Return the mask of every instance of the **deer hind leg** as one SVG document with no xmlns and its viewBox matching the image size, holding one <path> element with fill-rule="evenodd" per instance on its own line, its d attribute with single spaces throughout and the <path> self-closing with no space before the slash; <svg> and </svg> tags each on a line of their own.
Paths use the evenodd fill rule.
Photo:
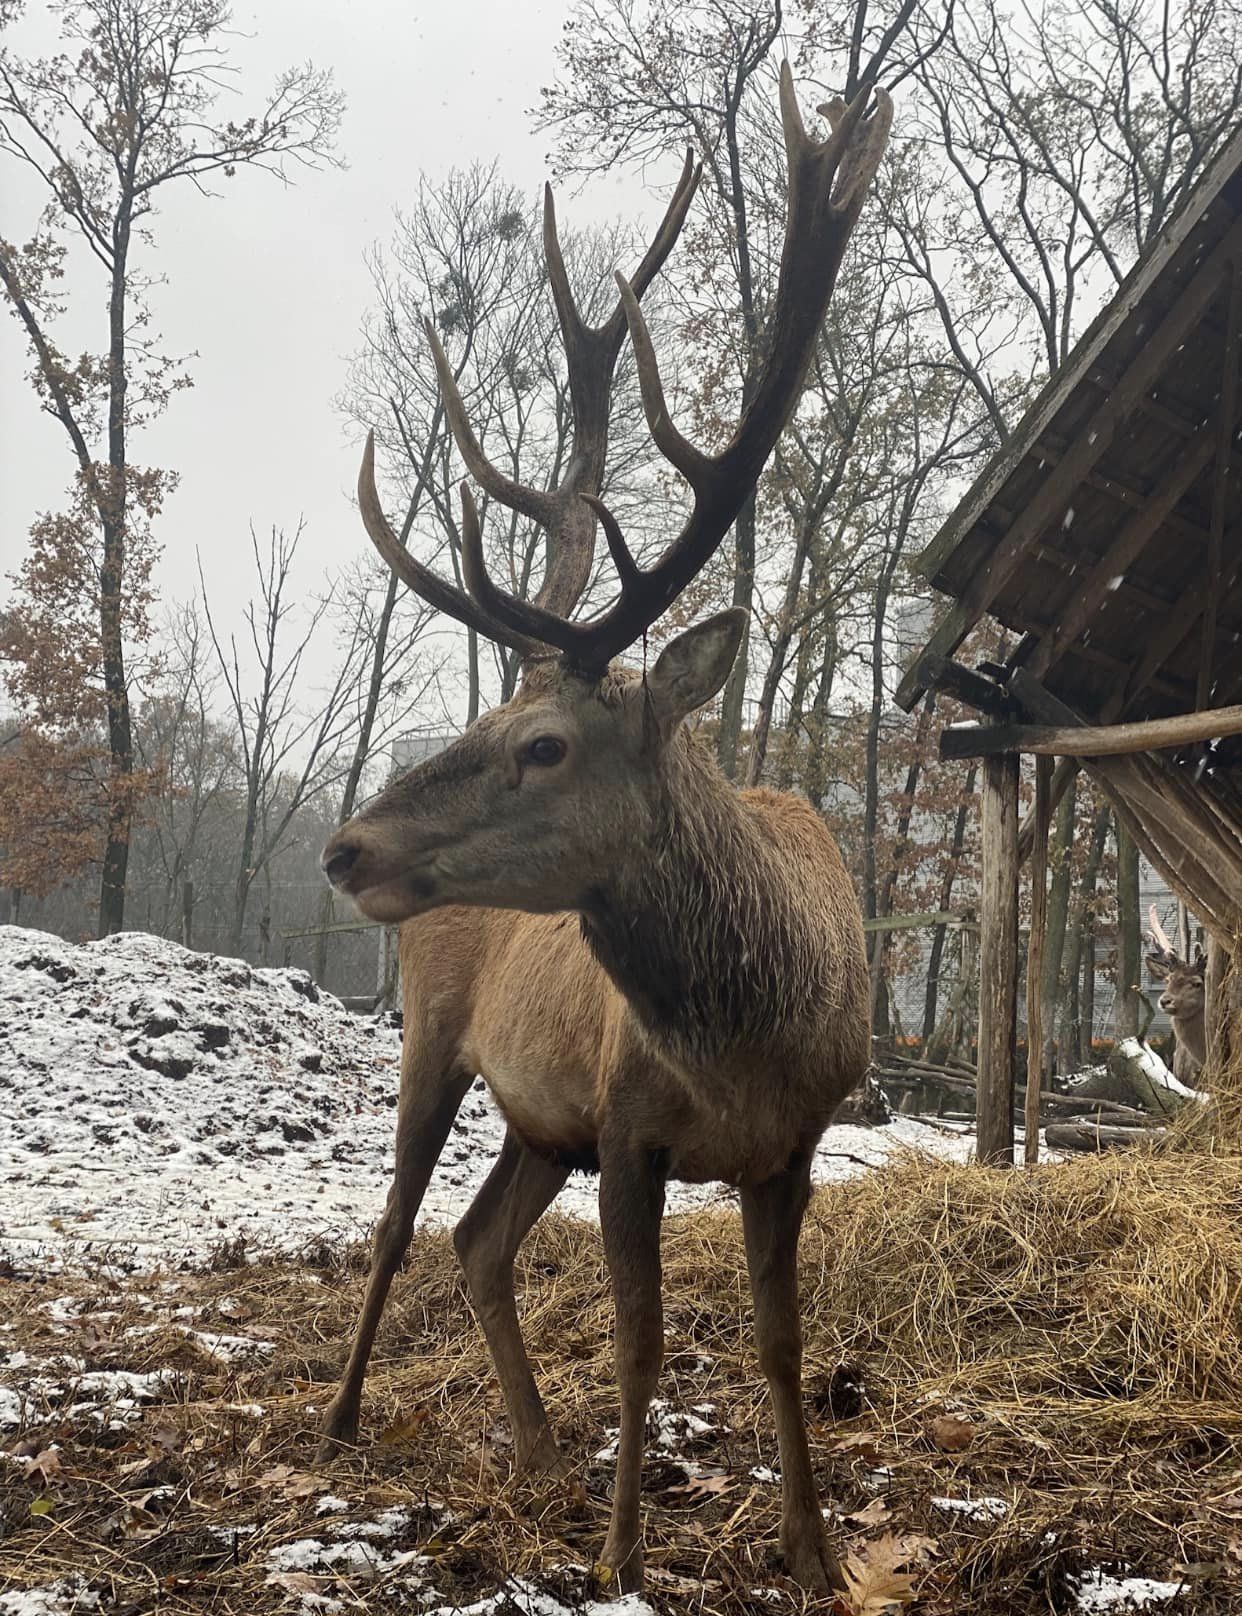
<svg viewBox="0 0 1242 1616">
<path fill-rule="evenodd" d="M 616 1370 L 620 1394 L 620 1431 L 612 1512 L 601 1563 L 615 1574 L 618 1592 L 640 1592 L 643 1576 L 640 1492 L 647 1412 L 662 1366 L 663 1334 L 661 1291 L 660 1228 L 664 1204 L 664 1177 L 657 1157 L 648 1151 L 626 1146 L 610 1148 L 601 1140 L 600 1226 L 614 1294 Z"/>
<path fill-rule="evenodd" d="M 514 1293 L 513 1263 L 521 1243 L 564 1184 L 569 1171 L 536 1154 L 511 1132 L 507 1132 L 500 1156 L 466 1214 L 454 1231 L 454 1244 L 488 1345 L 509 1413 L 518 1466 L 536 1471 L 559 1470 L 561 1461 L 523 1343 Z"/>
<path fill-rule="evenodd" d="M 781 1550 L 789 1573 L 801 1586 L 817 1591 L 844 1587 L 838 1562 L 828 1544 L 812 1469 L 801 1396 L 801 1335 L 797 1283 L 797 1247 L 802 1220 L 809 1197 L 809 1158 L 799 1158 L 789 1169 L 756 1186 L 741 1188 L 741 1200 L 746 1251 L 755 1312 L 755 1333 L 760 1366 L 768 1382 L 778 1439 L 782 1475 Z"/>
<path fill-rule="evenodd" d="M 409 1246 L 416 1216 L 431 1176 L 471 1078 L 454 1073 L 446 1077 L 442 1065 L 417 1060 L 403 1071 L 397 1121 L 394 1174 L 384 1211 L 375 1229 L 368 1285 L 346 1368 L 337 1392 L 322 1421 L 319 1460 L 325 1462 L 344 1445 L 356 1442 L 362 1387 L 372 1347 L 393 1278 Z"/>
</svg>

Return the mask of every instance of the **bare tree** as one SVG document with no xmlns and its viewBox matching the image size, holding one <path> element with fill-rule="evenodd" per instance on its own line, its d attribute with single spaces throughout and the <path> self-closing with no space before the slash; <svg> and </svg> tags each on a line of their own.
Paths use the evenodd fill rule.
<svg viewBox="0 0 1242 1616">
<path fill-rule="evenodd" d="M 244 808 L 238 842 L 229 949 L 241 950 L 250 891 L 280 850 L 299 808 L 340 780 L 346 772 L 358 721 L 356 696 L 366 643 L 357 622 L 348 633 L 336 672 L 307 715 L 299 703 L 307 700 L 309 681 L 302 676 L 307 651 L 328 610 L 331 596 L 323 596 L 307 610 L 299 611 L 289 580 L 304 526 L 300 521 L 292 537 L 273 526 L 265 549 L 250 529 L 259 595 L 244 609 L 248 646 L 244 653 L 233 634 L 224 642 L 216 626 L 199 560 L 204 609 L 215 655 L 236 725 L 243 774 Z"/>
<path fill-rule="evenodd" d="M 311 165 L 330 156 L 342 104 L 329 76 L 308 66 L 284 72 L 255 114 L 220 118 L 215 108 L 230 70 L 224 47 L 231 15 L 223 0 L 66 0 L 57 8 L 64 51 L 50 58 L 28 58 L 0 49 L 0 153 L 40 182 L 46 205 L 25 246 L 15 246 L 0 228 L 0 285 L 28 340 L 39 404 L 62 425 L 72 451 L 79 525 L 98 546 L 94 566 L 103 719 L 107 726 L 111 792 L 102 865 L 99 925 L 102 934 L 122 926 L 134 787 L 134 755 L 125 636 L 130 591 L 142 592 L 146 570 L 135 551 L 173 483 L 169 475 L 133 465 L 130 440 L 186 381 L 179 363 L 162 354 L 150 328 L 149 275 L 141 266 L 154 241 L 156 206 L 165 187 L 186 183 L 205 193 L 213 181 L 253 166 L 287 177 L 289 164 Z M 66 306 L 59 277 L 71 243 L 94 258 L 107 293 L 106 340 L 101 351 L 73 359 L 57 335 Z M 12 22 L 18 7 L 9 5 L 0 23 Z"/>
</svg>

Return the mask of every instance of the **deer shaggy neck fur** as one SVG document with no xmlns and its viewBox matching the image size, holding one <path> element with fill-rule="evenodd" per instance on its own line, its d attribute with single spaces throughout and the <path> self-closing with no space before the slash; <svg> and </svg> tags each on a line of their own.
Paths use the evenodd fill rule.
<svg viewBox="0 0 1242 1616">
<path fill-rule="evenodd" d="M 863 942 L 856 899 L 834 840 L 812 808 L 799 798 L 762 789 L 738 793 L 697 738 L 685 727 L 672 737 L 649 842 L 585 897 L 583 936 L 651 1034 L 666 1039 L 674 1053 L 699 1065 L 740 1047 L 774 1046 L 789 1054 L 825 1041 L 832 1066 L 858 1074 L 866 1064 L 866 985 Z"/>
</svg>

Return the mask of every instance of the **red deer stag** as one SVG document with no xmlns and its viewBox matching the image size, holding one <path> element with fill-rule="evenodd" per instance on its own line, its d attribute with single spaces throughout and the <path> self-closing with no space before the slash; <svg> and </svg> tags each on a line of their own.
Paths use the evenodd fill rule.
<svg viewBox="0 0 1242 1616">
<path fill-rule="evenodd" d="M 1206 1059 L 1205 996 L 1206 957 L 1198 949 L 1192 962 L 1183 959 L 1173 948 L 1159 921 L 1156 906 L 1149 907 L 1150 945 L 1147 960 L 1151 976 L 1165 984 L 1158 1006 L 1171 1018 L 1175 1039 L 1173 1074 L 1188 1087 L 1196 1087 L 1201 1069 Z"/>
<path fill-rule="evenodd" d="M 892 111 L 885 95 L 824 108 L 833 128 L 822 143 L 805 133 L 787 64 L 780 80 L 790 211 L 763 373 L 730 443 L 714 458 L 693 447 L 671 422 L 639 298 L 672 250 L 699 178 L 691 158 L 653 244 L 605 325 L 585 327 L 565 277 L 549 191 L 543 228 L 549 276 L 568 359 L 575 439 L 561 486 L 545 493 L 508 480 L 486 459 L 429 325 L 447 415 L 468 471 L 493 499 L 532 518 L 548 532 L 546 577 L 534 603 L 518 601 L 488 578 L 475 502 L 462 487 L 464 594 L 442 583 L 403 550 L 380 510 L 369 441 L 358 485 L 364 524 L 383 557 L 419 596 L 522 656 L 520 690 L 441 754 L 394 782 L 332 838 L 322 856 L 327 877 L 370 918 L 400 925 L 406 1035 L 392 1188 L 376 1232 L 369 1284 L 349 1361 L 323 1425 L 324 1453 L 356 1437 L 363 1376 L 388 1291 L 452 1120 L 475 1073 L 482 1073 L 509 1129 L 499 1158 L 454 1239 L 509 1411 L 518 1462 L 544 1468 L 560 1461 L 519 1331 L 513 1282 L 515 1252 L 574 1167 L 598 1168 L 600 1224 L 613 1288 L 621 1422 L 614 1499 L 602 1560 L 623 1592 L 642 1586 L 640 1479 L 646 1416 L 662 1362 L 660 1227 L 666 1180 L 728 1182 L 740 1192 L 759 1360 L 770 1386 L 783 1474 L 781 1545 L 790 1574 L 811 1589 L 841 1582 L 818 1502 L 801 1406 L 796 1256 L 813 1152 L 824 1127 L 868 1063 L 867 974 L 858 904 L 832 836 L 804 800 L 762 789 L 736 792 L 682 721 L 722 688 L 743 635 L 743 613 L 727 610 L 679 635 L 640 673 L 612 664 L 672 603 L 721 543 L 794 409 L 845 247 L 884 148 Z M 640 570 L 601 495 L 613 373 L 628 328 L 652 439 L 690 486 L 693 506 L 679 533 L 653 567 Z M 568 620 L 589 575 L 598 519 L 622 585 L 613 605 L 588 621 Z"/>
</svg>

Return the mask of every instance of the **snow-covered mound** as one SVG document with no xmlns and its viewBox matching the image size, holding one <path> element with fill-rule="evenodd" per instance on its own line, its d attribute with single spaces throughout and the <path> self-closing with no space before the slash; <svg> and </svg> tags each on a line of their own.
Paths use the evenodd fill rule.
<svg viewBox="0 0 1242 1616">
<path fill-rule="evenodd" d="M 134 932 L 78 946 L 41 932 L 0 926 L 0 1254 L 24 1265 L 108 1260 L 130 1267 L 205 1259 L 242 1235 L 249 1250 L 298 1249 L 321 1238 L 364 1234 L 382 1209 L 390 1177 L 401 1036 L 388 1019 L 355 1017 L 300 970 L 261 969 Z M 479 1083 L 466 1098 L 424 1202 L 424 1216 L 453 1222 L 468 1204 L 499 1149 L 504 1127 Z M 879 1163 L 902 1142 L 964 1157 L 972 1142 L 905 1120 L 878 1131 L 846 1126 L 829 1129 L 817 1157 L 817 1178 L 840 1178 Z M 575 1174 L 557 1201 L 568 1212 L 595 1216 L 595 1181 Z M 712 1188 L 670 1187 L 670 1211 L 719 1197 Z"/>
</svg>

